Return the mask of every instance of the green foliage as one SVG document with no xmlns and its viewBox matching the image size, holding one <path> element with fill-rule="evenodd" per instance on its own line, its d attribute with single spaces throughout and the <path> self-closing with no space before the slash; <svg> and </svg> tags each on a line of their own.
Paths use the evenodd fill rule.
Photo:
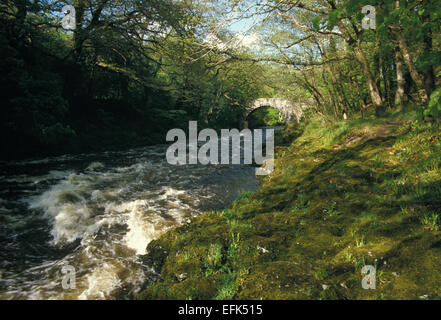
<svg viewBox="0 0 441 320">
<path fill-rule="evenodd" d="M 328 30 L 332 31 L 337 25 L 339 16 L 342 14 L 342 11 L 337 9 L 338 10 L 333 10 L 329 13 L 328 20 Z"/>
<path fill-rule="evenodd" d="M 323 209 L 323 212 L 330 217 L 332 217 L 337 216 L 341 214 L 341 212 L 337 210 L 337 202 L 335 201 L 331 201 L 331 204 L 327 207 Z"/>
<path fill-rule="evenodd" d="M 57 123 L 48 127 L 42 127 L 39 136 L 39 140 L 40 138 L 42 145 L 46 144 L 52 147 L 56 147 L 63 143 L 69 143 L 76 135 L 75 130 L 71 129 L 69 125 L 65 126 L 59 123 Z"/>
<path fill-rule="evenodd" d="M 248 122 L 249 128 L 253 128 L 269 126 L 276 126 L 281 125 L 280 121 L 279 120 L 279 112 L 277 109 L 269 107 L 263 107 L 256 110 L 250 114 L 248 118 Z"/>
<path fill-rule="evenodd" d="M 210 275 L 211 274 L 217 272 L 222 266 L 222 257 L 223 257 L 221 244 L 217 243 L 218 244 L 212 244 L 209 248 L 206 260 L 204 260 L 204 265 L 206 269 L 206 274 Z"/>
<path fill-rule="evenodd" d="M 302 211 L 307 209 L 309 205 L 309 201 L 306 194 L 301 193 L 300 195 L 299 193 L 297 200 L 294 205 L 292 210 L 293 212 L 297 212 Z"/>
<path fill-rule="evenodd" d="M 218 300 L 232 300 L 235 296 L 237 293 L 237 289 L 236 276 L 234 273 L 230 273 L 225 275 L 221 278 L 218 290 L 218 294 L 215 299 Z"/>
<path fill-rule="evenodd" d="M 243 201 L 247 201 L 251 198 L 254 193 L 255 192 L 249 191 L 240 191 L 239 193 L 239 197 L 237 201 L 238 202 Z"/>
<path fill-rule="evenodd" d="M 1 113 L 2 155 L 13 158 L 52 154 L 83 152 L 91 150 L 124 148 L 148 144 L 163 143 L 166 132 L 173 128 L 187 128 L 189 120 L 198 120 L 201 127 L 224 128 L 238 127 L 247 104 L 261 95 L 265 95 L 262 83 L 269 68 L 246 60 L 248 56 L 237 48 L 227 49 L 242 59 L 225 60 L 224 53 L 204 45 L 203 39 L 208 22 L 204 15 L 209 8 L 201 4 L 175 3 L 160 0 L 149 1 L 148 8 L 136 1 L 121 7 L 118 2 L 91 0 L 74 4 L 78 7 L 85 5 L 84 26 L 71 32 L 53 28 L 59 18 L 54 13 L 60 9 L 58 3 L 30 3 L 26 0 L 27 7 L 19 7 L 19 2 L 8 1 L 0 14 L 0 48 L 2 55 L 0 81 L 3 90 L 0 96 L 4 104 Z M 27 9 L 22 17 L 15 14 L 20 8 Z M 228 42 L 233 35 L 226 34 L 222 36 Z M 132 18 L 132 12 L 137 12 L 138 18 Z M 151 25 L 157 25 L 159 30 L 152 30 Z"/>
<path fill-rule="evenodd" d="M 427 116 L 431 116 L 435 118 L 439 121 L 441 117 L 441 88 L 438 88 L 437 90 L 432 93 L 428 109 L 424 111 L 424 115 Z"/>
<path fill-rule="evenodd" d="M 320 26 L 321 16 L 316 16 L 312 19 L 312 23 L 315 30 L 319 30 L 320 28 Z"/>
<path fill-rule="evenodd" d="M 431 213 L 431 214 L 426 213 L 421 219 L 421 223 L 426 227 L 430 229 L 435 231 L 438 230 L 440 221 L 440 215 L 435 213 Z"/>
</svg>

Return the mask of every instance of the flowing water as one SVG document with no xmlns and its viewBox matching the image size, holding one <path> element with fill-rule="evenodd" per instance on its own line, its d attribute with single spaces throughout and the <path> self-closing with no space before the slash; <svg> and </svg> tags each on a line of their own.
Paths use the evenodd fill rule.
<svg viewBox="0 0 441 320">
<path fill-rule="evenodd" d="M 0 171 L 0 299 L 101 299 L 132 298 L 147 282 L 157 280 L 157 275 L 142 262 L 148 243 L 170 229 L 179 226 L 205 211 L 225 208 L 236 199 L 240 191 L 256 191 L 255 167 L 243 165 L 194 165 L 172 166 L 166 162 L 166 144 L 120 152 L 110 152 L 56 157 L 30 161 L 12 162 L 1 162 Z M 76 273 L 76 289 L 64 290 L 62 286 L 62 268 L 67 265 L 74 266 Z"/>
</svg>

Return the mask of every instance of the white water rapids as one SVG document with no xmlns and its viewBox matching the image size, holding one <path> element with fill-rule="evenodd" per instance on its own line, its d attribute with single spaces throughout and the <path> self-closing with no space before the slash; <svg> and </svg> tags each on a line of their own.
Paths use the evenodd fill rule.
<svg viewBox="0 0 441 320">
<path fill-rule="evenodd" d="M 150 281 L 154 281 L 158 277 L 142 262 L 148 243 L 170 229 L 188 222 L 190 218 L 208 210 L 223 209 L 237 198 L 239 191 L 257 190 L 253 167 L 242 165 L 229 166 L 215 165 L 203 166 L 199 165 L 171 166 L 165 160 L 166 145 L 119 152 L 66 156 L 19 162 L 2 162 L 0 174 L 0 299 L 130 299 Z M 72 265 L 76 271 L 76 289 L 64 290 L 61 284 L 63 275 L 61 269 L 66 265 Z"/>
</svg>

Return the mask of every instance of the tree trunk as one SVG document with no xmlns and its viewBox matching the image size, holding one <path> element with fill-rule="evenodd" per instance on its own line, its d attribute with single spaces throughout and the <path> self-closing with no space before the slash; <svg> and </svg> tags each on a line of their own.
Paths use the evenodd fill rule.
<svg viewBox="0 0 441 320">
<path fill-rule="evenodd" d="M 336 96 L 337 97 L 338 105 L 336 109 L 336 114 L 338 117 L 342 116 L 346 108 L 343 98 L 343 96 L 338 85 L 337 79 L 336 79 L 333 71 L 329 65 L 328 64 L 327 69 L 327 70 L 330 76 L 332 86 Z"/>
<path fill-rule="evenodd" d="M 368 61 L 362 49 L 361 44 L 361 35 L 357 30 L 356 32 L 357 38 L 355 39 L 352 37 L 342 20 L 338 20 L 338 26 L 348 44 L 353 47 L 355 53 L 355 57 L 357 61 L 360 65 L 364 76 L 367 82 L 371 99 L 376 111 L 377 115 L 381 115 L 384 111 L 383 99 L 382 99 L 380 91 L 377 85 L 373 75 L 370 69 Z"/>
<path fill-rule="evenodd" d="M 382 62 L 380 48 L 380 43 L 378 39 L 377 39 L 375 47 L 375 52 L 373 56 L 373 63 L 372 65 L 373 69 L 373 73 L 375 80 L 375 82 L 378 88 L 381 97 L 385 97 L 384 92 L 382 92 L 381 83 L 382 79 L 384 79 L 383 77 L 383 73 L 381 67 Z"/>
<path fill-rule="evenodd" d="M 319 108 L 322 105 L 321 101 L 323 98 L 321 94 L 314 86 L 314 85 L 309 82 L 307 78 L 306 74 L 303 73 L 303 78 L 304 76 L 303 82 L 304 86 L 311 94 L 316 101 Z"/>
<path fill-rule="evenodd" d="M 395 60 L 396 72 L 397 86 L 395 98 L 395 103 L 400 106 L 398 107 L 402 110 L 407 102 L 408 102 L 407 95 L 405 91 L 406 82 L 404 74 L 404 67 L 401 53 L 398 47 L 395 50 Z"/>
<path fill-rule="evenodd" d="M 435 74 L 434 67 L 430 65 L 424 74 L 424 82 L 427 93 L 429 97 L 432 93 L 435 87 Z M 433 51 L 433 39 L 432 30 L 430 29 L 429 28 L 428 32 L 424 33 L 423 38 L 424 47 L 424 51 L 430 55 Z M 429 14 L 425 14 L 423 18 L 423 23 L 429 22 L 431 21 L 430 14 L 430 12 Z M 431 11 L 428 10 L 430 9 L 426 9 L 426 13 Z M 426 0 L 426 3 L 431 2 Z"/>
<path fill-rule="evenodd" d="M 354 86 L 356 94 L 357 97 L 359 102 L 362 115 L 363 115 L 366 108 L 365 102 L 364 101 L 361 95 L 360 88 L 357 80 L 355 76 L 352 80 L 352 82 Z"/>
<path fill-rule="evenodd" d="M 85 40 L 84 30 L 83 29 L 84 17 L 86 8 L 85 1 L 83 0 L 75 0 L 74 3 L 75 10 L 76 24 L 73 36 L 74 42 L 74 46 L 73 53 L 76 61 L 77 59 L 77 62 L 82 52 L 83 44 Z"/>
<path fill-rule="evenodd" d="M 334 95 L 332 91 L 332 88 L 330 87 L 328 79 L 325 76 L 325 68 L 323 68 L 322 71 L 322 75 L 323 83 L 325 84 L 329 99 L 329 104 L 332 105 L 335 117 L 336 115 L 337 117 L 337 103 L 336 103 Z"/>
<path fill-rule="evenodd" d="M 417 88 L 418 94 L 420 99 L 424 106 L 428 105 L 429 98 L 426 90 L 424 84 L 424 80 L 422 76 L 418 72 L 412 58 L 406 41 L 403 36 L 401 32 L 397 32 L 396 34 L 401 52 L 405 63 Z"/>
<path fill-rule="evenodd" d="M 428 105 L 429 97 L 425 88 L 424 79 L 418 72 L 411 57 L 409 48 L 401 30 L 392 27 L 394 35 L 398 41 L 398 45 L 402 55 L 405 63 L 411 75 L 413 81 L 416 85 L 419 97 L 424 106 Z M 400 9 L 400 0 L 395 0 L 395 7 L 397 10 Z"/>
<path fill-rule="evenodd" d="M 340 81 L 338 82 L 339 84 L 340 90 L 344 99 L 345 103 L 345 111 L 347 111 L 349 109 L 354 109 L 354 107 L 352 103 L 353 102 L 347 94 L 346 95 L 345 87 L 348 87 L 344 84 L 348 81 L 344 81 L 345 79 L 340 69 L 339 71 Z M 350 82 L 350 79 L 347 80 Z"/>
<path fill-rule="evenodd" d="M 367 60 L 361 48 L 358 44 L 355 50 L 357 60 L 360 64 L 368 85 L 369 91 L 375 110 L 380 112 L 384 111 L 384 107 L 382 98 L 378 87 L 372 74 Z"/>
</svg>

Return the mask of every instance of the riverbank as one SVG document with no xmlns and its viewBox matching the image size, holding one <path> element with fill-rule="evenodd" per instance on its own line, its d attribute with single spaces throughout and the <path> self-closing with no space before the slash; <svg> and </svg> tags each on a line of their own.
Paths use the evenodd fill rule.
<svg viewBox="0 0 441 320">
<path fill-rule="evenodd" d="M 441 299 L 441 276 L 437 271 L 441 262 L 441 234 L 439 230 L 441 209 L 441 172 L 439 168 L 441 154 L 440 129 L 433 125 L 417 121 L 416 113 L 395 113 L 380 120 L 369 117 L 331 124 L 315 119 L 296 127 L 291 125 L 277 139 L 275 172 L 261 181 L 261 186 L 255 194 L 245 194 L 229 209 L 218 212 L 207 212 L 181 227 L 171 231 L 149 244 L 145 262 L 160 273 L 162 280 L 149 286 L 138 295 L 139 299 L 424 299 Z M 376 290 L 364 290 L 361 284 L 363 277 L 361 270 L 366 264 L 376 267 Z"/>
</svg>

